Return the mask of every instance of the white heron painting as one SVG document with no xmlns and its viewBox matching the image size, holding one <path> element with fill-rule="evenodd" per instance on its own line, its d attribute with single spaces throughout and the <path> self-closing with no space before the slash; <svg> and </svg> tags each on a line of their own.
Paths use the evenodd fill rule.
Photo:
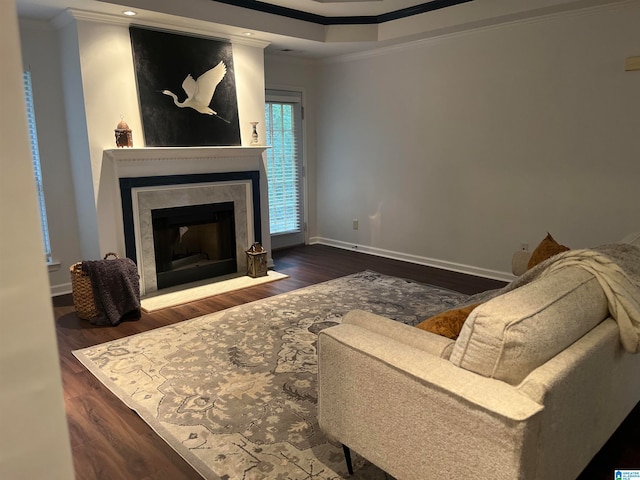
<svg viewBox="0 0 640 480">
<path fill-rule="evenodd" d="M 240 135 L 231 43 L 200 37 L 196 37 L 130 26 L 130 31 L 145 141 L 145 146 L 207 146 L 240 145 Z"/>
<path fill-rule="evenodd" d="M 217 112 L 211 109 L 209 105 L 215 92 L 217 86 L 225 76 L 227 70 L 225 64 L 221 61 L 219 64 L 204 73 L 195 80 L 190 73 L 182 83 L 182 87 L 187 96 L 185 100 L 180 103 L 176 94 L 168 90 L 163 90 L 162 93 L 173 98 L 174 104 L 178 107 L 183 108 L 190 107 L 202 114 L 213 115 L 217 116 Z"/>
</svg>

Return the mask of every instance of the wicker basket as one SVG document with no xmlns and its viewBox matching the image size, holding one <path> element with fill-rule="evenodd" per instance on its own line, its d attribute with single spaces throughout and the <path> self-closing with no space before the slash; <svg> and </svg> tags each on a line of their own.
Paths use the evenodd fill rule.
<svg viewBox="0 0 640 480">
<path fill-rule="evenodd" d="M 75 309 L 77 314 L 81 319 L 88 320 L 99 315 L 95 303 L 91 281 L 89 275 L 82 270 L 82 262 L 77 262 L 70 267 L 70 271 L 72 287 L 72 295 Z M 118 255 L 112 252 L 108 252 L 103 259 L 113 256 L 117 259 Z"/>
</svg>

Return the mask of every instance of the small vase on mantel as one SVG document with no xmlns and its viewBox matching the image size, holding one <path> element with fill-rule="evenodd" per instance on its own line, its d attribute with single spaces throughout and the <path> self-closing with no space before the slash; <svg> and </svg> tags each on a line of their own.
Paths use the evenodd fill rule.
<svg viewBox="0 0 640 480">
<path fill-rule="evenodd" d="M 259 138 L 257 130 L 257 124 L 260 122 L 249 122 L 252 126 L 251 141 L 251 145 L 258 145 L 259 143 Z"/>
</svg>

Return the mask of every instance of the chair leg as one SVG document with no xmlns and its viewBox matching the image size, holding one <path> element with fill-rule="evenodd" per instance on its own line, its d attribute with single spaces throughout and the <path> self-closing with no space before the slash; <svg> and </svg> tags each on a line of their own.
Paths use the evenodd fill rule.
<svg viewBox="0 0 640 480">
<path fill-rule="evenodd" d="M 350 475 L 353 475 L 353 470 L 350 451 L 349 447 L 343 444 L 342 446 L 343 448 L 345 459 L 347 466 L 348 471 Z"/>
</svg>

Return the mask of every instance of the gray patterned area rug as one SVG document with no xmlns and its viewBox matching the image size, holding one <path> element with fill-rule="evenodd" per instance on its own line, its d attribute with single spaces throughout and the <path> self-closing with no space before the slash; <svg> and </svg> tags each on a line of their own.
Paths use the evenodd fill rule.
<svg viewBox="0 0 640 480">
<path fill-rule="evenodd" d="M 73 352 L 76 357 L 103 383 L 140 416 L 206 479 L 273 479 L 277 480 L 336 479 L 348 477 L 341 447 L 329 441 L 319 429 L 316 416 L 317 333 L 323 329 L 338 324 L 345 313 L 353 309 L 364 309 L 413 325 L 437 312 L 450 308 L 466 299 L 467 295 L 369 271 L 365 271 L 176 324 Z M 383 479 L 385 474 L 354 453 L 355 479 Z"/>
</svg>

